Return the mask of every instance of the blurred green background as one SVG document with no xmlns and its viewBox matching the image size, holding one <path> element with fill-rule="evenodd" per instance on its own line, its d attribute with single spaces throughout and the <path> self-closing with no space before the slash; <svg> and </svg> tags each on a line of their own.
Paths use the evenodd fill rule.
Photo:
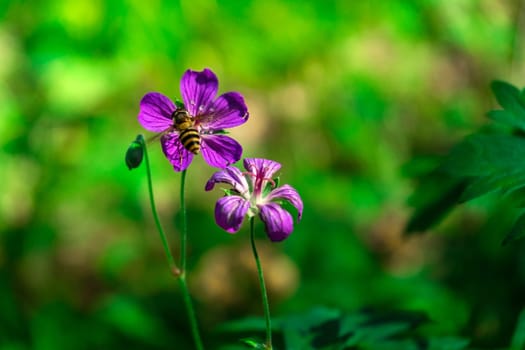
<svg viewBox="0 0 525 350">
<path fill-rule="evenodd" d="M 415 183 L 407 175 L 423 170 L 462 137 L 486 122 L 485 112 L 497 106 L 488 88 L 491 80 L 500 78 L 523 87 L 523 31 L 520 1 L 474 0 L 367 1 L 191 0 L 180 1 L 58 0 L 26 1 L 9 0 L 0 2 L 0 305 L 0 349 L 81 349 L 106 348 L 191 349 L 191 341 L 177 284 L 170 275 L 150 211 L 144 168 L 129 172 L 123 161 L 128 144 L 142 131 L 137 119 L 140 98 L 149 91 L 159 91 L 173 98 L 180 98 L 179 81 L 184 70 L 210 68 L 219 76 L 220 92 L 239 91 L 245 96 L 252 117 L 230 133 L 244 145 L 244 157 L 267 157 L 282 162 L 281 181 L 297 188 L 305 203 L 304 219 L 285 243 L 270 245 L 259 227 L 260 246 L 274 316 L 300 312 L 321 305 L 350 311 L 366 306 L 425 311 L 433 321 L 428 333 L 472 337 L 474 346 L 491 349 L 507 346 L 519 312 L 525 304 L 525 256 L 522 242 L 505 248 L 499 245 L 511 221 L 505 207 L 493 208 L 484 200 L 460 207 L 432 232 L 403 239 L 402 232 L 412 210 L 406 203 Z M 214 171 L 199 156 L 189 169 L 187 183 L 190 239 L 189 246 L 190 281 L 206 343 L 218 323 L 262 312 L 246 226 L 236 236 L 225 233 L 214 224 L 213 207 L 221 192 L 204 193 L 204 183 Z M 180 177 L 165 159 L 157 143 L 149 148 L 158 208 L 175 254 L 178 242 L 177 220 Z"/>
</svg>

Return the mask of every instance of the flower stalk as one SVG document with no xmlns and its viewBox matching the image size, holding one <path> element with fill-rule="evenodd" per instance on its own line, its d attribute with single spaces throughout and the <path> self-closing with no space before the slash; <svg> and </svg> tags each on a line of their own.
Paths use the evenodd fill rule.
<svg viewBox="0 0 525 350">
<path fill-rule="evenodd" d="M 185 184 L 187 169 L 184 169 L 181 173 L 180 201 L 181 223 L 181 238 L 180 259 L 181 275 L 185 275 L 186 267 L 186 256 L 187 234 L 187 215 L 185 199 Z"/>
<path fill-rule="evenodd" d="M 170 270 L 174 276 L 178 278 L 180 285 L 183 298 L 186 308 L 192 334 L 195 344 L 197 350 L 203 350 L 204 348 L 200 335 L 196 318 L 186 278 L 186 254 L 187 232 L 185 197 L 185 184 L 186 170 L 182 171 L 181 182 L 181 190 L 180 194 L 181 202 L 181 212 L 182 218 L 180 263 L 179 268 L 176 264 L 170 249 L 167 238 L 161 225 L 155 203 L 153 191 L 151 172 L 146 144 L 141 134 L 137 139 L 143 147 L 144 153 L 144 158 L 146 166 L 148 187 L 150 203 L 152 212 L 156 226 L 159 233 L 168 262 Z"/>
<path fill-rule="evenodd" d="M 202 350 L 203 346 L 200 335 L 196 317 L 186 279 L 186 257 L 187 235 L 187 214 L 185 200 L 185 182 L 187 169 L 184 169 L 181 174 L 180 204 L 181 208 L 181 232 L 180 265 L 181 270 L 178 278 L 181 288 L 190 324 L 192 334 L 197 349 Z"/>
<path fill-rule="evenodd" d="M 144 158 L 146 167 L 148 188 L 150 204 L 152 212 L 153 217 L 162 242 L 163 247 L 167 258 L 169 267 L 171 272 L 176 275 L 179 270 L 176 264 L 170 249 L 169 246 L 168 241 L 161 224 L 156 207 L 153 191 L 151 171 L 150 166 L 146 143 L 143 136 L 139 135 L 136 140 L 141 144 L 144 154 Z"/>
<path fill-rule="evenodd" d="M 273 350 L 272 343 L 272 338 L 271 321 L 269 304 L 262 266 L 260 261 L 256 247 L 255 241 L 254 226 L 254 217 L 250 217 L 250 235 L 251 245 L 254 257 L 256 264 L 260 286 L 262 298 L 263 307 L 265 316 L 266 330 L 266 337 L 265 348 L 269 350 Z"/>
</svg>

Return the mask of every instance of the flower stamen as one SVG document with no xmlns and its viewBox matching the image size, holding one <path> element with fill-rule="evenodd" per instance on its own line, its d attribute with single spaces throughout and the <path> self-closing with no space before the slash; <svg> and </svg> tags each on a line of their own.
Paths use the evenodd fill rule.
<svg viewBox="0 0 525 350">
<path fill-rule="evenodd" d="M 251 177 L 251 178 L 255 177 L 256 184 L 260 185 L 263 182 L 261 181 L 266 181 L 270 183 L 271 185 L 271 189 L 275 188 L 276 186 L 276 182 L 271 178 L 263 177 L 259 177 L 258 175 L 248 171 L 244 171 L 246 172 L 242 172 L 242 175 Z"/>
</svg>

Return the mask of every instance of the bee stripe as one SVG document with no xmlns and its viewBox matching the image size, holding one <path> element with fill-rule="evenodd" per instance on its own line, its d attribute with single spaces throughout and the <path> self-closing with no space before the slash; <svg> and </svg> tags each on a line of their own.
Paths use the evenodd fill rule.
<svg viewBox="0 0 525 350">
<path fill-rule="evenodd" d="M 192 128 L 188 128 L 180 132 L 179 139 L 180 137 L 180 141 L 185 148 L 185 149 L 194 154 L 198 154 L 200 150 L 200 136 L 197 130 Z"/>
</svg>

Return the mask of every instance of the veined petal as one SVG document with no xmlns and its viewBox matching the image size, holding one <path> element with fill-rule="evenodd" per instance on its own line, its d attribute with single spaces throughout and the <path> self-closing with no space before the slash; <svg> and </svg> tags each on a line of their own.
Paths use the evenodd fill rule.
<svg viewBox="0 0 525 350">
<path fill-rule="evenodd" d="M 228 92 L 218 97 L 209 108 L 205 115 L 203 115 L 198 119 L 204 130 L 219 130 L 238 126 L 246 122 L 249 116 L 248 109 L 241 94 L 237 92 Z"/>
<path fill-rule="evenodd" d="M 204 69 L 202 72 L 187 70 L 184 74 L 181 80 L 180 87 L 182 98 L 185 104 L 185 107 L 192 116 L 197 116 L 205 113 L 212 104 L 218 90 L 218 80 L 215 74 L 209 69 Z"/>
<path fill-rule="evenodd" d="M 285 210 L 281 208 L 278 204 L 274 203 L 269 203 L 260 207 L 260 219 L 264 222 L 267 234 L 271 241 L 276 242 L 281 241 L 285 239 L 290 235 L 293 230 L 293 219 L 291 215 Z"/>
<path fill-rule="evenodd" d="M 267 200 L 285 200 L 289 202 L 297 209 L 298 213 L 298 219 L 300 220 L 302 216 L 303 208 L 303 203 L 301 198 L 296 190 L 292 187 L 288 185 L 284 185 L 271 191 L 267 197 L 266 196 Z"/>
<path fill-rule="evenodd" d="M 226 135 L 201 135 L 201 152 L 205 161 L 212 166 L 220 168 L 224 168 L 233 163 L 237 162 L 242 157 L 242 147 L 238 142 Z"/>
<path fill-rule="evenodd" d="M 255 175 L 259 178 L 266 179 L 271 179 L 274 174 L 281 168 L 281 164 L 277 162 L 271 160 L 258 158 L 244 158 L 244 166 L 246 170 Z"/>
<path fill-rule="evenodd" d="M 206 184 L 205 189 L 207 192 L 213 189 L 216 183 L 225 183 L 231 185 L 235 191 L 236 191 L 241 195 L 247 194 L 249 187 L 245 177 L 239 169 L 235 167 L 230 166 L 222 170 L 215 172 Z"/>
<path fill-rule="evenodd" d="M 233 195 L 220 198 L 217 202 L 215 208 L 215 218 L 218 225 L 229 233 L 234 233 L 238 231 L 249 208 L 250 202 L 241 197 Z"/>
<path fill-rule="evenodd" d="M 193 158 L 193 154 L 185 149 L 179 139 L 178 134 L 174 133 L 169 133 L 162 136 L 161 139 L 162 150 L 167 158 L 173 166 L 174 170 L 177 172 L 184 170 L 188 167 L 191 162 Z"/>
<path fill-rule="evenodd" d="M 139 123 L 147 130 L 155 132 L 160 132 L 164 131 L 173 125 L 171 115 L 176 108 L 173 102 L 169 98 L 162 94 L 157 92 L 150 92 L 143 97 L 140 103 L 140 109 L 138 117 Z"/>
</svg>

